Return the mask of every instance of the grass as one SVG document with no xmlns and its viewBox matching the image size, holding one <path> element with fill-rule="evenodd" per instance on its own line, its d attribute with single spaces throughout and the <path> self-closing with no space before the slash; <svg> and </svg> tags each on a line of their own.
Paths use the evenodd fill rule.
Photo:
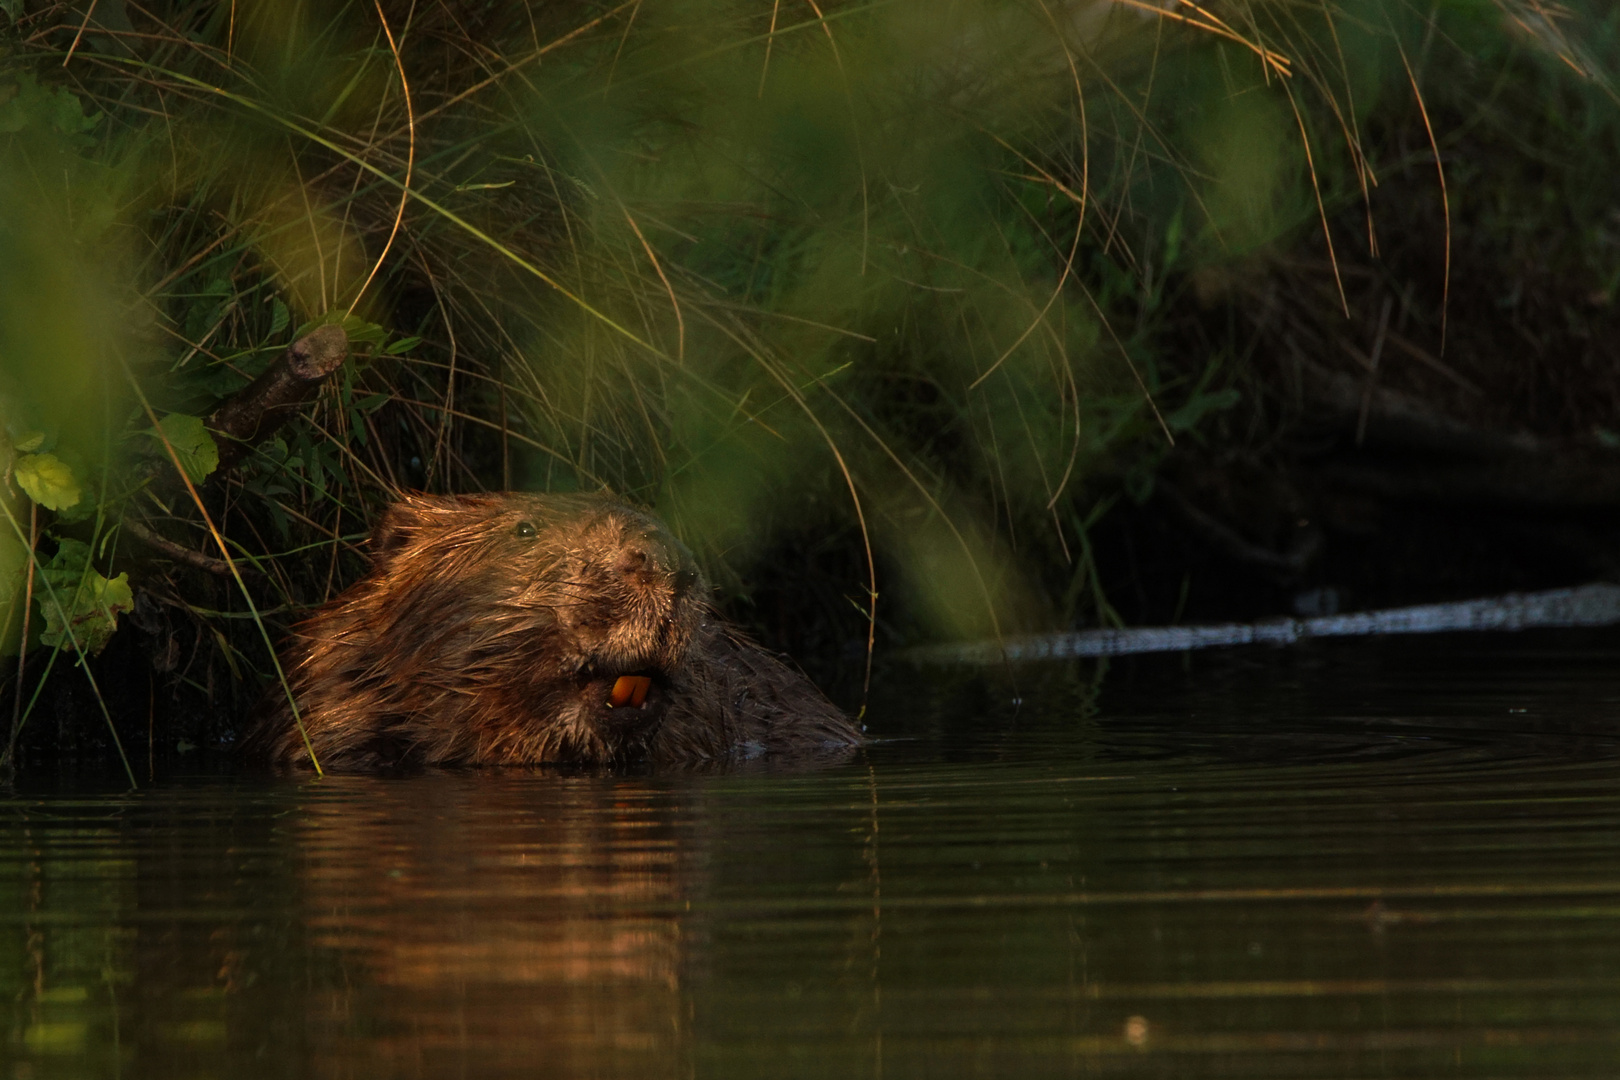
<svg viewBox="0 0 1620 1080">
<path fill-rule="evenodd" d="M 98 28 L 63 4 L 14 15 L 0 50 L 0 188 L 12 210 L 0 224 L 0 395 L 12 466 L 51 454 L 86 494 L 0 546 L 13 649 L 21 649 L 31 550 L 47 561 L 65 539 L 96 539 L 82 574 L 128 579 L 149 599 L 159 677 L 246 699 L 272 665 L 246 611 L 292 612 L 332 596 L 358 569 L 368 522 L 401 489 L 610 488 L 659 510 L 692 545 L 733 608 L 775 638 L 818 649 L 1116 621 L 1089 535 L 1117 499 L 1147 499 L 1165 457 L 1275 432 L 1281 325 L 1326 343 L 1382 306 L 1365 273 L 1393 250 L 1426 264 L 1400 317 L 1444 329 L 1435 359 L 1454 365 L 1486 266 L 1515 257 L 1474 250 L 1539 235 L 1544 192 L 1568 185 L 1560 264 L 1613 276 L 1603 207 L 1566 140 L 1613 152 L 1612 16 L 1579 5 L 1568 20 L 1534 2 L 1462 3 L 1430 11 L 1386 0 L 1153 4 L 955 2 L 322 5 L 176 5 Z M 166 459 L 135 389 L 161 414 L 202 415 L 253 377 L 303 326 L 346 318 L 357 353 L 304 419 L 191 498 L 165 486 Z M 226 550 L 251 572 L 238 583 L 169 562 L 118 528 L 129 520 L 197 551 Z M 1486 132 L 1522 139 L 1511 184 L 1463 151 Z M 1290 318 L 1267 324 L 1252 314 L 1283 287 Z M 20 522 L 41 499 L 13 484 L 7 509 Z M 1413 205 L 1382 204 L 1391 182 Z"/>
</svg>

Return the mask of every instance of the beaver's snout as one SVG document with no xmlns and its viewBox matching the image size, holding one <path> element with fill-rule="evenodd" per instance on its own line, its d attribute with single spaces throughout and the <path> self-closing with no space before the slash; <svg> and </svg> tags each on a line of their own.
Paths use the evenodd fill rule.
<svg viewBox="0 0 1620 1080">
<path fill-rule="evenodd" d="M 699 576 L 689 557 L 671 542 L 650 530 L 628 539 L 621 551 L 614 570 L 633 585 L 645 588 L 667 587 L 677 600 L 697 584 Z"/>
</svg>

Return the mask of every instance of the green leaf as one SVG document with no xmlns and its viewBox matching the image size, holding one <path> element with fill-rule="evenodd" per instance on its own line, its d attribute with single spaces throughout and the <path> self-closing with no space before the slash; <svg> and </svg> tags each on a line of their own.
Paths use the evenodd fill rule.
<svg viewBox="0 0 1620 1080">
<path fill-rule="evenodd" d="M 290 313 L 288 308 L 278 297 L 272 300 L 272 318 L 270 330 L 268 336 L 273 337 L 280 334 L 286 327 L 290 320 Z"/>
<path fill-rule="evenodd" d="M 146 433 L 160 443 L 166 440 L 173 450 L 188 479 L 199 484 L 219 466 L 219 452 L 216 442 L 200 418 L 186 414 L 172 413 L 160 420 L 161 438 L 157 429 L 147 429 Z"/>
<path fill-rule="evenodd" d="M 26 431 L 14 440 L 14 449 L 21 453 L 30 453 L 40 450 L 44 444 L 46 439 L 45 433 L 37 431 Z"/>
<path fill-rule="evenodd" d="M 3 11 L 13 23 L 17 22 L 23 12 L 23 0 L 0 0 L 0 11 Z"/>
<path fill-rule="evenodd" d="M 386 355 L 394 356 L 407 353 L 418 346 L 422 340 L 419 336 L 400 338 L 389 345 L 384 351 Z"/>
<path fill-rule="evenodd" d="M 80 135 L 94 128 L 102 118 L 100 112 L 85 116 L 81 100 L 64 88 L 41 87 L 32 75 L 25 72 L 17 77 L 14 93 L 0 104 L 0 132 L 18 132 L 30 127 L 50 127 L 67 136 Z M 12 7 L 8 4 L 0 4 L 9 15 Z"/>
<path fill-rule="evenodd" d="M 76 641 L 80 649 L 89 654 L 98 654 L 117 629 L 117 615 L 134 610 L 134 601 L 126 572 L 108 580 L 90 565 L 90 547 L 79 541 L 64 538 L 58 542 L 58 552 L 44 569 L 44 578 L 54 592 L 54 597 L 43 590 L 39 598 L 40 610 L 46 624 L 40 640 L 47 647 L 71 649 Z"/>
<path fill-rule="evenodd" d="M 78 99 L 68 91 L 58 89 L 50 103 L 49 116 L 52 126 L 63 133 L 71 135 L 87 132 L 95 127 L 101 119 L 101 113 L 85 114 L 82 105 Z"/>
<path fill-rule="evenodd" d="M 34 502 L 49 509 L 59 511 L 76 505 L 81 497 L 81 490 L 71 468 L 52 453 L 24 454 L 18 459 L 15 470 L 16 481 Z"/>
<path fill-rule="evenodd" d="M 379 325 L 349 314 L 341 320 L 341 325 L 352 344 L 368 344 L 379 348 L 387 336 L 387 331 Z"/>
<path fill-rule="evenodd" d="M 79 501 L 58 511 L 58 521 L 66 523 L 70 523 L 86 521 L 94 517 L 100 507 L 95 499 L 81 499 Z"/>
</svg>

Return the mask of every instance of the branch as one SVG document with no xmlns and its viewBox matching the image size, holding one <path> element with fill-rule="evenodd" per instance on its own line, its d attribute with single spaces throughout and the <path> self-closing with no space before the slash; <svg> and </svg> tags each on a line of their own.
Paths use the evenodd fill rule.
<svg viewBox="0 0 1620 1080">
<path fill-rule="evenodd" d="M 234 469 L 255 444 L 271 436 L 298 413 L 300 408 L 341 365 L 348 354 L 348 338 L 340 325 L 324 325 L 292 343 L 258 378 L 218 407 L 204 422 L 215 438 L 220 460 L 212 476 L 217 477 Z M 152 549 L 180 563 L 216 575 L 231 575 L 231 567 L 223 560 L 177 544 L 128 516 L 122 522 L 130 535 Z M 172 482 L 176 475 L 169 471 L 166 478 Z"/>
<path fill-rule="evenodd" d="M 340 366 L 348 353 L 348 338 L 341 326 L 329 324 L 318 328 L 293 343 L 262 375 L 219 407 L 205 422 L 216 437 L 220 458 L 216 474 L 227 472 L 236 466 L 253 445 L 271 436 L 297 413 L 299 409 Z"/>
<path fill-rule="evenodd" d="M 125 518 L 122 523 L 123 527 L 130 535 L 169 558 L 195 568 L 218 575 L 230 575 L 230 567 L 223 560 L 192 550 L 161 536 L 131 518 Z"/>
</svg>

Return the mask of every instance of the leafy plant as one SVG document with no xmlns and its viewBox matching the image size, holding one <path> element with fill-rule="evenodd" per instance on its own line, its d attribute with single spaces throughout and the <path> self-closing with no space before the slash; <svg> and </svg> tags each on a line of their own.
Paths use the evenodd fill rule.
<svg viewBox="0 0 1620 1080">
<path fill-rule="evenodd" d="M 825 643 L 995 633 L 1112 618 L 1088 537 L 1120 493 L 1146 500 L 1167 451 L 1262 405 L 1233 340 L 1183 349 L 1205 306 L 1263 279 L 1286 246 L 1319 234 L 1334 275 L 1344 242 L 1333 223 L 1367 201 L 1375 110 L 1422 87 L 1412 57 L 1448 35 L 1502 35 L 1504 0 L 1417 15 L 1383 0 L 1187 5 L 1063 2 L 838 3 L 797 7 L 691 0 L 655 5 L 319 5 L 266 1 L 93 12 L 13 6 L 0 71 L 0 389 L 9 531 L 0 531 L 0 592 L 16 649 L 25 622 L 54 648 L 78 625 L 93 652 L 143 591 L 167 614 L 159 670 L 209 696 L 272 670 L 254 619 L 321 602 L 357 570 L 368 522 L 400 489 L 613 488 L 671 518 L 737 606 L 764 595 L 745 585 L 788 553 L 822 568 L 791 606 L 816 605 Z M 292 338 L 326 321 L 342 321 L 355 351 L 303 418 L 226 469 L 202 418 L 261 374 Z"/>
</svg>

